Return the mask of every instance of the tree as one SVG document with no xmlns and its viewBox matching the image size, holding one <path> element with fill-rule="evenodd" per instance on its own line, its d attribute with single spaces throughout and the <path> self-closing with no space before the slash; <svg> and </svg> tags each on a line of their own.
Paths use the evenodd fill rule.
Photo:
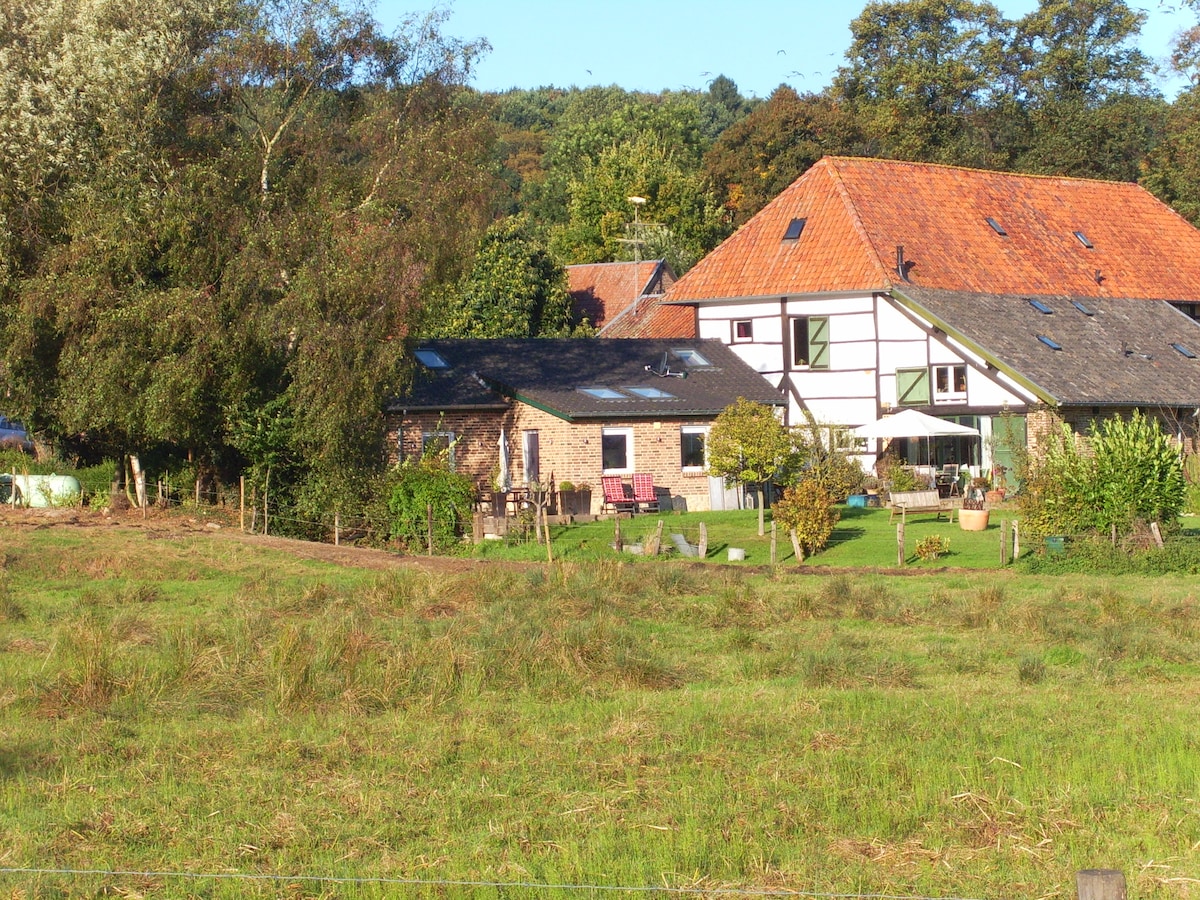
<svg viewBox="0 0 1200 900">
<path fill-rule="evenodd" d="M 526 217 L 511 217 L 496 223 L 488 229 L 481 242 L 471 269 L 447 295 L 442 303 L 429 311 L 433 321 L 431 333 L 439 336 L 486 338 L 568 335 L 572 327 L 570 298 L 566 290 L 565 272 L 533 238 Z"/>
<path fill-rule="evenodd" d="M 793 445 L 788 433 L 772 407 L 739 397 L 735 402 L 720 413 L 714 421 L 707 440 L 708 467 L 710 474 L 723 477 L 727 484 L 756 485 L 759 489 L 759 536 L 764 534 L 763 498 L 766 484 L 781 476 L 795 462 Z"/>
<path fill-rule="evenodd" d="M 972 0 L 875 0 L 851 23 L 852 43 L 847 53 L 848 64 L 839 69 L 833 88 L 835 95 L 845 100 L 864 131 L 875 141 L 880 156 L 913 160 L 980 165 L 991 161 L 991 148 L 980 133 L 983 111 L 1000 103 L 1003 96 L 1011 90 L 1011 77 L 1007 65 L 1012 26 L 991 3 Z"/>
</svg>

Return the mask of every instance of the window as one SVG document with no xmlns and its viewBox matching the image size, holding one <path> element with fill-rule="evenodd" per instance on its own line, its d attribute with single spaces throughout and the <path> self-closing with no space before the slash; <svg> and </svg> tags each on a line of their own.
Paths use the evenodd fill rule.
<svg viewBox="0 0 1200 900">
<path fill-rule="evenodd" d="M 601 440 L 602 460 L 602 469 L 604 474 L 626 474 L 633 472 L 633 454 L 632 449 L 633 437 L 632 428 L 603 428 Z"/>
<path fill-rule="evenodd" d="M 449 364 L 436 350 L 425 348 L 415 350 L 414 355 L 418 362 L 429 369 L 444 369 L 449 368 Z"/>
<path fill-rule="evenodd" d="M 1007 236 L 1007 232 L 994 217 L 987 217 L 985 220 L 990 227 L 995 231 L 995 233 L 1001 236 Z"/>
<path fill-rule="evenodd" d="M 623 389 L 629 393 L 644 399 L 675 399 L 675 395 L 669 393 L 659 388 L 647 386 L 623 387 Z"/>
<path fill-rule="evenodd" d="M 1181 343 L 1172 343 L 1170 346 L 1187 359 L 1196 359 L 1196 354 L 1188 347 Z"/>
<path fill-rule="evenodd" d="M 696 350 L 688 348 L 678 348 L 671 351 L 683 364 L 689 367 L 706 367 L 711 365 L 705 357 Z"/>
<path fill-rule="evenodd" d="M 753 340 L 753 322 L 750 320 L 742 320 L 733 322 L 733 338 L 734 342 L 749 341 Z"/>
<path fill-rule="evenodd" d="M 1082 231 L 1076 231 L 1072 233 L 1086 249 L 1091 249 L 1095 248 L 1093 244 Z"/>
<path fill-rule="evenodd" d="M 1082 302 L 1078 300 L 1072 300 L 1071 303 L 1077 310 L 1086 316 L 1090 317 L 1094 316 L 1094 312 Z"/>
<path fill-rule="evenodd" d="M 929 371 L 926 367 L 912 369 L 898 369 L 896 373 L 898 406 L 911 406 L 928 405 L 930 400 Z"/>
<path fill-rule="evenodd" d="M 794 317 L 792 321 L 792 343 L 793 367 L 806 367 L 812 369 L 828 369 L 830 364 L 829 359 L 829 317 Z"/>
<path fill-rule="evenodd" d="M 967 365 L 947 365 L 934 367 L 934 403 L 958 402 L 966 400 L 967 388 Z"/>
<path fill-rule="evenodd" d="M 1030 306 L 1040 313 L 1047 315 L 1053 314 L 1053 310 L 1041 301 L 1034 299 L 1028 301 Z"/>
<path fill-rule="evenodd" d="M 1046 346 L 1055 351 L 1061 351 L 1063 346 L 1048 336 L 1042 335 L 1037 335 L 1037 339 Z"/>
<path fill-rule="evenodd" d="M 524 473 L 525 485 L 540 482 L 540 451 L 539 432 L 535 430 L 524 430 L 522 434 Z"/>
<path fill-rule="evenodd" d="M 705 450 L 708 427 L 703 426 L 682 426 L 680 435 L 681 451 L 681 468 L 685 471 L 698 472 L 704 469 L 706 463 Z"/>
<path fill-rule="evenodd" d="M 422 456 L 438 456 L 445 459 L 448 467 L 451 471 L 455 470 L 455 447 L 456 441 L 454 432 L 438 431 L 422 433 Z"/>
<path fill-rule="evenodd" d="M 792 218 L 782 240 L 789 241 L 795 241 L 799 239 L 806 225 L 806 218 Z"/>
<path fill-rule="evenodd" d="M 595 399 L 606 400 L 621 400 L 628 399 L 625 395 L 618 391 L 609 388 L 599 387 L 594 388 L 579 388 L 581 392 Z"/>
</svg>

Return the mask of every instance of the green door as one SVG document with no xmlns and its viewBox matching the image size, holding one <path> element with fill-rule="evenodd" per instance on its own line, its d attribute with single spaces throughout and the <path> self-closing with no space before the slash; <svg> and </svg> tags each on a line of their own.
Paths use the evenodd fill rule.
<svg viewBox="0 0 1200 900">
<path fill-rule="evenodd" d="M 1002 466 L 1006 468 L 1007 489 L 1011 492 L 1016 491 L 1020 486 L 1016 478 L 1016 452 L 1026 449 L 1027 438 L 1026 417 L 1022 415 L 1001 415 L 991 419 L 992 439 L 993 481 L 995 482 L 998 467 Z"/>
</svg>

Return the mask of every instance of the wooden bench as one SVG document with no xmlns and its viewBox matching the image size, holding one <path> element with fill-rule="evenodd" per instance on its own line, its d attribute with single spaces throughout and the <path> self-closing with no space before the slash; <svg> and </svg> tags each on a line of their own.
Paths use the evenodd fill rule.
<svg viewBox="0 0 1200 900">
<path fill-rule="evenodd" d="M 909 513 L 936 513 L 940 520 L 942 513 L 948 513 L 950 521 L 954 521 L 954 511 L 958 508 L 956 500 L 941 498 L 936 490 L 926 490 L 899 492 L 891 492 L 889 500 L 889 523 L 897 510 L 901 511 L 902 519 Z"/>
</svg>

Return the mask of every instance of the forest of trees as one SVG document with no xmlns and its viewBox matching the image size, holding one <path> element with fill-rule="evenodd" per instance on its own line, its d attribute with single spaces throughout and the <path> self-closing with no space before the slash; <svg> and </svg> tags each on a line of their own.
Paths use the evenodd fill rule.
<svg viewBox="0 0 1200 900">
<path fill-rule="evenodd" d="M 0 412 L 19 417 L 64 458 L 119 459 L 129 453 L 205 477 L 271 476 L 287 501 L 307 510 L 361 502 L 384 458 L 382 411 L 410 377 L 410 343 L 421 335 L 495 336 L 588 333 L 567 302 L 563 265 L 629 258 L 630 195 L 645 196 L 642 257 L 666 258 L 681 274 L 824 154 L 861 155 L 1139 182 L 1194 222 L 1200 222 L 1200 85 L 1169 101 L 1154 89 L 1151 63 L 1136 47 L 1144 16 L 1122 0 L 1040 0 L 1036 10 L 1014 21 L 976 0 L 875 0 L 855 20 L 843 63 L 827 90 L 802 94 L 783 84 L 765 100 L 749 100 L 723 75 L 700 91 L 629 92 L 618 87 L 547 87 L 489 95 L 469 88 L 472 66 L 489 48 L 448 36 L 444 13 L 413 17 L 392 34 L 383 33 L 368 6 L 324 0 L 10 0 L 0 15 Z M 1195 86 L 1200 75 L 1199 26 L 1180 35 L 1172 63 Z"/>
</svg>

